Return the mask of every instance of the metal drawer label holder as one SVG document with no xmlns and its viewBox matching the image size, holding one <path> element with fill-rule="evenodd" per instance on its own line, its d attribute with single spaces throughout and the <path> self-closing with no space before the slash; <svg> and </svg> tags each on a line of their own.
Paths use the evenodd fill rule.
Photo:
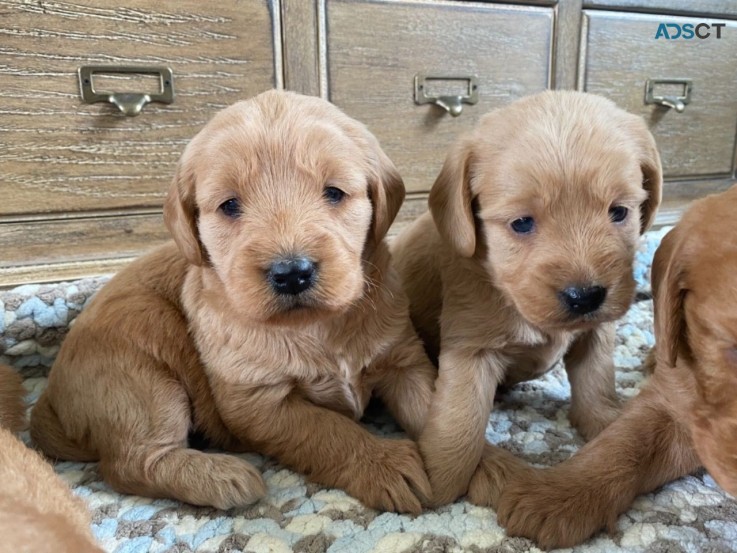
<svg viewBox="0 0 737 553">
<path fill-rule="evenodd" d="M 116 106 L 125 116 L 135 116 L 139 114 L 144 106 L 151 102 L 157 102 L 169 104 L 174 101 L 174 94 L 173 71 L 168 67 L 158 66 L 154 67 L 138 66 L 81 66 L 78 71 L 81 98 L 87 103 L 108 102 Z M 155 75 L 159 77 L 160 92 L 157 94 L 149 93 L 125 92 L 99 93 L 94 90 L 93 77 L 94 73 L 109 74 L 138 74 Z"/>
<path fill-rule="evenodd" d="M 675 109 L 676 112 L 681 113 L 685 110 L 685 106 L 691 102 L 692 83 L 692 79 L 649 79 L 646 81 L 645 94 L 645 104 L 656 104 L 661 106 Z M 679 85 L 683 86 L 683 93 L 676 96 L 654 95 L 654 87 L 661 84 L 672 85 Z"/>
<path fill-rule="evenodd" d="M 472 105 L 478 103 L 478 85 L 476 77 L 472 76 L 433 76 L 418 74 L 414 76 L 414 100 L 417 105 L 432 103 L 444 109 L 454 117 L 461 115 L 464 103 Z M 432 96 L 427 94 L 427 82 L 432 80 L 451 81 L 467 81 L 467 93 L 464 95 L 444 95 Z"/>
</svg>

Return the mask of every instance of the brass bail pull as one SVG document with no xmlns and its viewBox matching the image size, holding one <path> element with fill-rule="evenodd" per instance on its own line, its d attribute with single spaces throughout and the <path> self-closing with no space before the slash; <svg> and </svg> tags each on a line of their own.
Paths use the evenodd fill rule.
<svg viewBox="0 0 737 553">
<path fill-rule="evenodd" d="M 454 117 L 461 115 L 463 107 L 462 104 L 462 96 L 440 96 L 436 98 L 434 103 L 447 111 Z"/>
<path fill-rule="evenodd" d="M 472 76 L 431 76 L 420 74 L 414 76 L 414 101 L 418 105 L 431 103 L 440 107 L 454 117 L 460 116 L 463 111 L 463 104 L 467 104 L 472 105 L 478 103 L 478 86 L 476 77 Z M 459 81 L 464 83 L 466 90 L 466 94 L 434 94 L 428 91 L 428 83 L 431 81 Z"/>
<path fill-rule="evenodd" d="M 150 102 L 151 98 L 148 94 L 130 93 L 114 93 L 109 96 L 108 101 L 118 107 L 118 108 L 125 116 L 135 116 L 139 114 L 144 106 Z"/>
<path fill-rule="evenodd" d="M 673 109 L 678 113 L 682 113 L 691 100 L 692 84 L 692 79 L 649 79 L 646 81 L 645 94 L 645 104 L 653 104 Z M 674 85 L 679 86 L 683 89 L 681 94 L 657 94 L 655 89 L 657 85 Z"/>
<path fill-rule="evenodd" d="M 124 66 L 81 66 L 78 71 L 80 93 L 84 102 L 91 104 L 99 102 L 107 102 L 114 105 L 126 116 L 135 116 L 141 113 L 144 106 L 152 102 L 158 102 L 168 104 L 172 103 L 174 99 L 174 92 L 173 71 L 168 67 Z M 140 74 L 157 76 L 159 81 L 159 93 L 145 93 L 125 91 L 121 92 L 99 92 L 95 90 L 93 79 L 94 74 Z"/>
</svg>

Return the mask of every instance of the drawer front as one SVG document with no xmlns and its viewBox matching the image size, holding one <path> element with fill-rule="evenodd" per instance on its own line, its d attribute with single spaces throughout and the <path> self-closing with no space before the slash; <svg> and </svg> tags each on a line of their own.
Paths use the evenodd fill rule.
<svg viewBox="0 0 737 553">
<path fill-rule="evenodd" d="M 0 288 L 24 282 L 52 281 L 113 272 L 154 245 L 168 241 L 170 237 L 164 225 L 161 213 L 102 216 L 66 220 L 62 219 L 0 224 Z"/>
<path fill-rule="evenodd" d="M 271 2 L 267 0 L 204 2 L 197 0 L 128 0 L 122 3 L 105 0 L 80 0 L 54 3 L 0 0 L 0 65 L 3 69 L 0 97 L 0 217 L 79 212 L 159 206 L 182 148 L 217 109 L 276 85 Z M 80 99 L 77 70 L 81 65 L 167 65 L 173 69 L 176 98 L 171 105 L 149 103 L 137 117 L 126 117 L 109 103 L 86 104 Z M 137 85 L 122 77 L 109 77 L 100 85 L 108 89 L 119 85 L 124 92 Z"/>
<path fill-rule="evenodd" d="M 448 147 L 461 133 L 470 129 L 485 112 L 525 95 L 541 91 L 549 86 L 551 50 L 554 15 L 552 9 L 457 2 L 408 2 L 353 0 L 326 0 L 327 48 L 327 85 L 330 99 L 349 114 L 365 123 L 378 138 L 385 150 L 398 167 L 410 193 L 429 190 L 440 169 Z M 477 78 L 478 104 L 464 105 L 460 116 L 454 117 L 433 104 L 415 105 L 413 80 L 416 73 L 436 77 L 451 76 L 472 76 Z M 441 92 L 465 92 L 466 82 L 434 81 Z"/>
<path fill-rule="evenodd" d="M 704 19 L 642 14 L 629 14 L 589 10 L 584 12 L 584 24 L 579 73 L 579 88 L 609 97 L 622 107 L 645 118 L 656 138 L 663 161 L 665 176 L 671 178 L 699 178 L 709 176 L 731 176 L 734 171 L 735 135 L 737 128 L 737 21 L 715 21 L 725 25 L 718 40 L 713 31 L 710 39 L 655 39 L 660 23 L 699 24 Z M 646 80 L 651 79 L 675 79 L 689 79 L 692 83 L 690 101 L 680 113 L 674 109 L 645 103 Z M 656 84 L 653 94 L 665 96 L 682 94 L 683 86 Z"/>
</svg>

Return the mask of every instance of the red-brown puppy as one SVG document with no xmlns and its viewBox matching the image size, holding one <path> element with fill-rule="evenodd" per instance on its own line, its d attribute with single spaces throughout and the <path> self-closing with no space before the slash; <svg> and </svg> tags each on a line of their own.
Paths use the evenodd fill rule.
<svg viewBox="0 0 737 553">
<path fill-rule="evenodd" d="M 412 319 L 429 350 L 439 355 L 437 390 L 420 443 L 436 503 L 450 502 L 468 490 L 472 502 L 494 506 L 505 473 L 514 470 L 515 459 L 502 449 L 485 446 L 484 435 L 497 386 L 538 377 L 563 358 L 572 389 L 571 421 L 587 440 L 593 437 L 619 414 L 613 367 L 614 321 L 626 312 L 634 296 L 633 260 L 640 233 L 650 226 L 661 198 L 661 166 L 655 143 L 643 120 L 620 109 L 602 96 L 560 90 L 528 97 L 485 115 L 474 131 L 456 142 L 430 192 L 430 210 L 399 236 L 392 249 L 410 301 Z"/>
<path fill-rule="evenodd" d="M 417 436 L 424 422 L 435 373 L 410 322 L 406 300 L 383 239 L 402 202 L 405 190 L 399 174 L 367 129 L 324 100 L 272 90 L 218 113 L 186 147 L 166 201 L 164 216 L 175 241 L 132 263 L 106 285 L 77 320 L 62 346 L 45 391 L 32 415 L 32 437 L 51 456 L 67 459 L 98 460 L 103 477 L 119 491 L 226 508 L 252 503 L 265 494 L 263 479 L 252 465 L 234 456 L 200 452 L 188 447 L 188 432 L 200 432 L 216 447 L 265 453 L 321 484 L 342 488 L 370 506 L 387 510 L 418 512 L 429 487 L 417 447 L 413 441 L 377 438 L 358 423 L 372 393 L 381 398 L 410 436 Z"/>
<path fill-rule="evenodd" d="M 24 392 L 20 376 L 10 367 L 0 364 L 0 483 L 0 552 L 15 553 L 98 553 L 102 551 L 95 543 L 90 530 L 90 518 L 83 501 L 74 496 L 69 489 L 56 475 L 50 465 L 35 452 L 25 446 L 15 435 L 25 424 Z"/>
<path fill-rule="evenodd" d="M 628 403 L 622 416 L 570 459 L 552 468 L 521 471 L 506 486 L 500 500 L 499 519 L 510 534 L 530 537 L 544 547 L 568 547 L 580 543 L 605 526 L 613 527 L 619 514 L 627 509 L 637 495 L 648 492 L 703 465 L 726 491 L 737 496 L 737 327 L 737 189 L 733 186 L 729 191 L 700 200 L 692 205 L 673 231 L 667 234 L 656 253 L 651 275 L 655 300 L 656 365 L 654 373 L 637 396 Z"/>
</svg>

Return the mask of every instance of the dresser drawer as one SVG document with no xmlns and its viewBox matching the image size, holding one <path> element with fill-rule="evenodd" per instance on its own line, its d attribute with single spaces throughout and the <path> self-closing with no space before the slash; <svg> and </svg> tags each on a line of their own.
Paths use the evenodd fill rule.
<svg viewBox="0 0 737 553">
<path fill-rule="evenodd" d="M 274 86 L 274 58 L 270 12 L 267 0 L 208 2 L 193 0 L 127 0 L 121 8 L 116 1 L 81 0 L 71 3 L 0 1 L 3 79 L 0 166 L 1 215 L 56 213 L 159 205 L 183 146 L 218 108 Z M 173 105 L 149 103 L 137 117 L 126 117 L 109 103 L 85 104 L 80 100 L 77 68 L 89 64 L 112 65 L 168 65 L 173 69 L 176 96 Z"/>
<path fill-rule="evenodd" d="M 125 217 L 156 212 L 160 207 L 178 159 L 186 143 L 216 111 L 225 106 L 278 85 L 274 33 L 279 23 L 270 0 L 228 0 L 212 3 L 195 0 L 128 0 L 122 4 L 108 0 L 80 0 L 73 2 L 0 1 L 0 22 L 2 82 L 0 101 L 0 235 L 13 236 L 13 241 L 5 240 L 0 255 L 0 285 L 13 281 L 11 268 L 36 266 L 52 273 L 38 278 L 53 277 L 53 265 L 76 262 L 83 264 L 139 253 L 167 236 L 158 216 L 158 228 L 147 222 L 136 241 L 126 231 Z M 135 117 L 126 116 L 110 103 L 85 104 L 80 97 L 77 69 L 85 65 L 122 66 L 169 66 L 173 71 L 175 99 L 172 104 L 150 103 Z M 132 75 L 93 75 L 94 88 L 107 92 L 149 92 L 160 83 Z M 140 228 L 138 218 L 130 226 Z M 67 238 L 76 242 L 70 250 Z M 66 231 L 50 234 L 63 227 Z M 99 225 L 93 219 L 103 217 Z"/>
<path fill-rule="evenodd" d="M 440 169 L 448 146 L 463 132 L 470 129 L 485 112 L 525 95 L 544 90 L 549 86 L 554 14 L 552 9 L 546 8 L 460 2 L 326 0 L 328 91 L 330 99 L 349 114 L 365 123 L 377 137 L 402 174 L 409 192 L 428 191 Z M 476 77 L 478 104 L 462 106 L 462 113 L 456 118 L 433 104 L 416 105 L 414 99 L 414 77 L 419 74 L 439 78 L 430 82 L 437 93 L 467 93 L 467 82 L 441 79 L 448 76 Z"/>
<path fill-rule="evenodd" d="M 164 225 L 161 212 L 83 217 L 68 219 L 51 219 L 28 222 L 6 223 L 0 226 L 0 286 L 28 282 L 56 281 L 113 272 L 154 245 L 168 241 L 170 237 Z"/>
<path fill-rule="evenodd" d="M 737 127 L 737 21 L 706 21 L 724 23 L 720 39 L 716 38 L 714 29 L 710 38 L 676 39 L 655 38 L 661 23 L 698 25 L 706 20 L 697 18 L 585 10 L 579 73 L 579 88 L 609 97 L 625 109 L 644 116 L 656 138 L 661 154 L 666 178 L 677 179 L 729 176 L 734 172 L 735 139 Z M 679 114 L 676 109 L 645 103 L 646 83 L 650 79 L 655 83 L 654 96 L 682 95 L 687 85 L 660 83 L 656 80 L 679 79 L 691 81 L 690 101 Z"/>
</svg>

